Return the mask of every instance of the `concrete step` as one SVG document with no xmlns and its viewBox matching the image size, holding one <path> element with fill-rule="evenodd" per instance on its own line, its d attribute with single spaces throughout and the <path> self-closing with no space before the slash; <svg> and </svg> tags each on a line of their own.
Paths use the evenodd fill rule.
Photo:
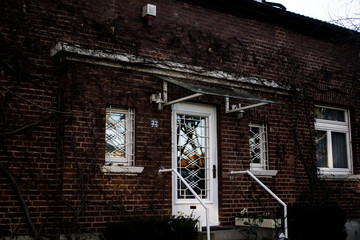
<svg viewBox="0 0 360 240">
<path fill-rule="evenodd" d="M 247 233 L 247 228 L 246 227 L 224 226 L 219 226 L 217 227 L 211 227 L 210 230 L 210 240 L 255 240 L 256 236 L 252 234 Z M 258 239 L 263 239 L 261 238 L 269 239 L 273 239 L 274 235 L 274 231 L 269 229 L 261 229 L 258 233 Z M 206 229 L 204 228 L 203 227 L 203 231 L 199 233 L 199 237 L 198 240 L 207 240 Z"/>
<path fill-rule="evenodd" d="M 210 230 L 210 239 L 213 240 L 239 240 L 246 239 L 241 233 L 239 230 L 234 227 L 230 226 L 226 226 L 228 227 L 211 227 Z M 207 237 L 206 233 L 206 229 L 203 229 L 203 231 L 199 233 L 199 240 L 207 240 L 206 237 Z"/>
</svg>

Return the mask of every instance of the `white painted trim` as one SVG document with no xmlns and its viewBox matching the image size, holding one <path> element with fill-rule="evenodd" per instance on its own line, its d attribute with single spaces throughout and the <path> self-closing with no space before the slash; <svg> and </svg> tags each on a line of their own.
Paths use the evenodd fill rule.
<svg viewBox="0 0 360 240">
<path fill-rule="evenodd" d="M 326 132 L 327 138 L 327 147 L 328 159 L 327 159 L 329 166 L 327 167 L 317 167 L 321 175 L 326 175 L 335 176 L 339 175 L 348 176 L 353 173 L 352 143 L 351 132 L 351 125 L 349 121 L 350 117 L 350 111 L 349 109 L 329 107 L 330 106 L 324 106 L 316 105 L 316 107 L 339 110 L 344 111 L 345 116 L 345 120 L 344 122 L 328 120 L 320 119 L 315 118 L 315 122 L 314 126 L 316 131 L 322 131 Z M 344 133 L 346 138 L 346 144 L 347 158 L 348 168 L 334 168 L 333 165 L 332 144 L 332 140 L 331 133 L 333 132 Z"/>
<path fill-rule="evenodd" d="M 172 105 L 172 168 L 177 170 L 176 158 L 177 160 L 176 131 L 176 118 L 177 114 L 184 114 L 207 117 L 209 122 L 209 157 L 210 161 L 208 171 L 210 180 L 209 184 L 210 194 L 207 199 L 202 199 L 204 203 L 206 203 L 210 210 L 209 223 L 211 226 L 215 226 L 219 225 L 218 204 L 218 171 L 216 174 L 217 178 L 213 179 L 212 170 L 212 164 L 218 166 L 217 149 L 216 107 L 211 105 L 188 103 L 185 102 Z M 193 212 L 195 214 L 199 214 L 201 224 L 205 224 L 203 217 L 200 209 L 193 210 L 189 209 L 190 205 L 194 206 L 199 205 L 196 199 L 188 199 L 184 200 L 175 198 L 177 194 L 176 190 L 177 188 L 176 175 L 173 175 L 172 184 L 172 194 L 173 214 L 177 214 L 179 210 L 189 215 Z M 186 210 L 192 210 L 187 212 Z"/>
</svg>

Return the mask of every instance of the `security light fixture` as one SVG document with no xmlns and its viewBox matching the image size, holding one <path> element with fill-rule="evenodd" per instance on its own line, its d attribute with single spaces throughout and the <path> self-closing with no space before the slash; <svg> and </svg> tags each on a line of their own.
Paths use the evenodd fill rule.
<svg viewBox="0 0 360 240">
<path fill-rule="evenodd" d="M 153 20 L 156 16 L 156 5 L 149 4 L 145 4 L 147 5 L 143 6 L 142 13 L 142 18 L 146 27 L 151 27 L 152 25 Z"/>
</svg>

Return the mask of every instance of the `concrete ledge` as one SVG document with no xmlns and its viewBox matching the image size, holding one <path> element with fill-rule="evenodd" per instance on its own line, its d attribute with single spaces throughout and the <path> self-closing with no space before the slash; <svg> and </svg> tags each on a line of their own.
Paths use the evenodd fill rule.
<svg viewBox="0 0 360 240">
<path fill-rule="evenodd" d="M 266 177 L 270 178 L 276 176 L 278 171 L 276 170 L 251 170 L 249 171 L 257 177 L 261 177 L 262 178 Z"/>
<path fill-rule="evenodd" d="M 360 175 L 346 174 L 347 175 L 337 174 L 321 174 L 317 176 L 321 179 L 328 180 L 349 181 L 360 181 Z"/>
<path fill-rule="evenodd" d="M 103 165 L 101 168 L 101 172 L 107 175 L 137 175 L 143 172 L 144 168 L 144 167 L 127 166 L 109 165 Z"/>
</svg>

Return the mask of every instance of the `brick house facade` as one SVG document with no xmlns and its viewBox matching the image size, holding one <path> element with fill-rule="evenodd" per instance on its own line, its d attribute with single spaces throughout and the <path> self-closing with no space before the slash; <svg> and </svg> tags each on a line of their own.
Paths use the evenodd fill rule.
<svg viewBox="0 0 360 240">
<path fill-rule="evenodd" d="M 1 55 L 0 196 L 0 237 L 12 235 L 55 236 L 59 234 L 101 232 L 107 222 L 116 222 L 127 216 L 146 216 L 175 214 L 179 211 L 201 213 L 201 207 L 171 173 L 159 173 L 159 169 L 176 168 L 211 207 L 211 225 L 234 225 L 235 218 L 245 208 L 253 212 L 277 212 L 280 205 L 247 175 L 233 175 L 231 171 L 250 170 L 288 205 L 304 203 L 337 205 L 345 210 L 349 219 L 360 218 L 359 194 L 360 166 L 360 102 L 358 33 L 333 25 L 298 15 L 276 7 L 253 1 L 207 1 L 155 0 L 150 3 L 156 6 L 156 16 L 149 27 L 140 14 L 145 1 L 26 1 L 6 0 L 0 4 L 2 10 L 0 35 Z M 244 111 L 229 113 L 233 105 L 245 107 Z M 194 98 L 174 103 L 170 102 L 188 96 Z M 185 158 L 192 163 L 182 163 Z"/>
</svg>

